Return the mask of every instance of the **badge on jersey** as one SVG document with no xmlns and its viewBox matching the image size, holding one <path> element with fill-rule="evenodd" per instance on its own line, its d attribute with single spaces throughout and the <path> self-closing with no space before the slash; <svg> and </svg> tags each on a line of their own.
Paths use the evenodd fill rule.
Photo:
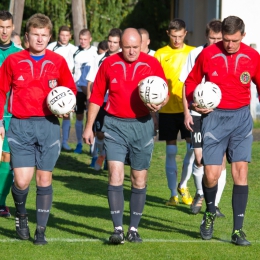
<svg viewBox="0 0 260 260">
<path fill-rule="evenodd" d="M 56 87 L 57 85 L 57 80 L 55 79 L 51 80 L 49 80 L 49 86 L 51 89 Z"/>
<path fill-rule="evenodd" d="M 249 72 L 244 72 L 240 75 L 240 79 L 241 83 L 246 84 L 250 82 L 251 78 Z"/>
</svg>

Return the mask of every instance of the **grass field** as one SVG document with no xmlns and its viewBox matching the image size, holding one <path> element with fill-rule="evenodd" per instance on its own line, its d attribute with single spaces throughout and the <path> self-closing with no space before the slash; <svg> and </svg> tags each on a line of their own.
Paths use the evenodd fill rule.
<svg viewBox="0 0 260 260">
<path fill-rule="evenodd" d="M 90 157 L 87 153 L 88 147 L 84 145 L 84 153 L 80 155 L 62 152 L 54 171 L 53 183 L 54 191 L 54 199 L 46 235 L 49 243 L 45 246 L 34 246 L 31 238 L 28 242 L 16 239 L 14 218 L 0 219 L 0 259 L 40 259 L 132 259 L 136 260 L 149 259 L 179 259 L 260 259 L 260 240 L 259 236 L 260 226 L 258 219 L 260 212 L 259 185 L 260 151 L 260 142 L 254 142 L 252 162 L 249 166 L 249 198 L 244 227 L 247 237 L 252 243 L 251 247 L 238 247 L 231 244 L 230 239 L 232 228 L 231 195 L 233 183 L 230 174 L 227 174 L 227 182 L 220 205 L 222 212 L 227 216 L 221 219 L 217 219 L 215 223 L 215 230 L 212 241 L 202 241 L 199 235 L 199 227 L 203 214 L 191 215 L 188 206 L 181 204 L 175 208 L 165 206 L 165 202 L 170 196 L 164 171 L 165 151 L 165 142 L 156 142 L 151 167 L 149 172 L 147 201 L 139 228 L 139 232 L 145 242 L 138 244 L 134 244 L 127 242 L 123 245 L 115 246 L 108 244 L 107 240 L 113 229 L 107 202 L 107 171 L 97 172 L 89 168 Z M 29 223 L 32 238 L 35 227 L 35 182 L 31 182 L 27 205 L 29 216 Z M 125 203 L 124 226 L 126 231 L 129 220 L 129 202 L 130 192 L 129 167 L 126 166 L 125 187 Z M 177 158 L 179 172 L 181 172 L 181 164 L 185 150 L 185 142 L 178 143 L 179 154 Z M 13 216 L 15 211 L 10 194 L 7 201 Z M 193 196 L 195 191 L 192 177 L 189 182 L 190 190 Z M 229 165 L 226 173 L 230 173 Z"/>
</svg>

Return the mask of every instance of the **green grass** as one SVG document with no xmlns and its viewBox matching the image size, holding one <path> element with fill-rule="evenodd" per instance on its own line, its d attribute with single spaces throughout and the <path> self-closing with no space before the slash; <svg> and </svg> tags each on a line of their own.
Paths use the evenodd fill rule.
<svg viewBox="0 0 260 260">
<path fill-rule="evenodd" d="M 251 247 L 238 247 L 231 244 L 230 240 L 233 219 L 231 205 L 232 182 L 229 165 L 227 171 L 227 182 L 220 205 L 222 211 L 227 217 L 216 220 L 213 239 L 209 241 L 202 241 L 199 235 L 199 227 L 203 214 L 191 215 L 188 206 L 181 204 L 175 208 L 165 206 L 165 201 L 170 197 L 164 170 L 165 152 L 165 142 L 156 142 L 151 167 L 149 171 L 147 201 L 139 228 L 139 232 L 144 240 L 142 244 L 125 243 L 124 245 L 114 246 L 108 244 L 107 240 L 113 228 L 107 201 L 107 171 L 97 172 L 89 168 L 90 157 L 87 153 L 88 147 L 84 146 L 84 153 L 80 155 L 62 152 L 53 174 L 54 199 L 46 234 L 49 243 L 45 246 L 34 246 L 31 238 L 28 242 L 16 239 L 14 218 L 0 219 L 0 259 L 99 259 L 133 259 L 137 260 L 148 259 L 237 259 L 259 259 L 260 249 L 260 241 L 259 237 L 260 223 L 258 219 L 260 212 L 259 194 L 260 142 L 254 142 L 252 162 L 249 166 L 249 182 L 250 192 L 244 227 L 247 237 L 252 243 Z M 32 238 L 35 227 L 35 182 L 33 181 L 30 187 L 27 204 L 29 216 L 29 223 Z M 124 229 L 127 229 L 129 221 L 129 204 L 130 190 L 129 167 L 125 166 L 126 173 L 124 186 L 125 198 Z M 178 144 L 179 153 L 177 157 L 179 174 L 181 171 L 181 165 L 186 147 L 184 141 Z M 13 215 L 15 210 L 10 194 L 7 201 Z M 189 182 L 191 194 L 195 193 L 192 177 Z"/>
<path fill-rule="evenodd" d="M 259 129 L 260 127 L 260 120 L 255 120 L 254 123 L 254 127 L 255 129 Z"/>
</svg>

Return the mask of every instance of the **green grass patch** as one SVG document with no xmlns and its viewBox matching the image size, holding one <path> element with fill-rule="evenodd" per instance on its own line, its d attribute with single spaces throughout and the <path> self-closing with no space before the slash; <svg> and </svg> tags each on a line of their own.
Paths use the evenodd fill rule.
<svg viewBox="0 0 260 260">
<path fill-rule="evenodd" d="M 150 259 L 259 259 L 260 245 L 259 233 L 260 227 L 258 220 L 260 213 L 259 192 L 260 142 L 253 142 L 252 162 L 249 166 L 249 185 L 250 191 L 244 226 L 247 237 L 252 243 L 252 247 L 237 247 L 230 243 L 233 219 L 232 215 L 231 198 L 233 184 L 230 172 L 230 166 L 227 167 L 227 182 L 220 205 L 222 211 L 227 217 L 216 220 L 213 239 L 209 241 L 203 241 L 199 235 L 199 227 L 203 214 L 191 215 L 188 206 L 181 204 L 177 207 L 166 207 L 165 203 L 170 195 L 167 185 L 164 167 L 165 157 L 165 142 L 156 142 L 148 180 L 147 201 L 139 228 L 139 232 L 144 241 L 142 244 L 132 244 L 127 242 L 123 245 L 117 246 L 108 245 L 107 241 L 113 229 L 111 218 L 109 212 L 107 198 L 107 171 L 101 171 L 97 172 L 88 167 L 90 160 L 88 153 L 88 148 L 85 144 L 83 153 L 79 155 L 72 152 L 62 152 L 53 173 L 54 200 L 46 233 L 48 245 L 44 246 L 34 246 L 31 239 L 27 241 L 18 240 L 15 233 L 14 215 L 15 211 L 11 195 L 8 196 L 7 204 L 10 208 L 13 217 L 7 219 L 1 218 L 0 233 L 0 245 L 1 259 L 103 259 L 133 259 L 137 260 Z M 35 182 L 32 181 L 27 203 L 27 208 L 29 215 L 29 224 L 32 238 L 36 224 L 35 201 Z M 125 199 L 124 228 L 127 231 L 129 220 L 129 210 L 130 188 L 129 167 L 126 165 L 124 189 Z M 186 146 L 185 142 L 179 142 L 177 161 L 178 165 L 179 179 Z M 188 183 L 192 196 L 195 191 L 192 177 Z M 70 145 L 75 149 L 75 144 Z"/>
<path fill-rule="evenodd" d="M 255 120 L 254 123 L 254 127 L 255 129 L 259 129 L 260 127 L 260 120 Z"/>
</svg>

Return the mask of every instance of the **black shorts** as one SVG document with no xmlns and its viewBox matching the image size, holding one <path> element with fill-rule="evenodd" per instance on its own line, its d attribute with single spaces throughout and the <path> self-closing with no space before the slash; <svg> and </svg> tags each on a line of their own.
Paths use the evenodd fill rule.
<svg viewBox="0 0 260 260">
<path fill-rule="evenodd" d="M 173 114 L 159 113 L 159 140 L 167 140 L 165 141 L 177 140 L 177 137 L 180 130 L 181 134 L 181 138 L 184 139 L 189 138 L 191 137 L 191 133 L 186 128 L 184 124 L 184 113 L 177 113 Z"/>
<path fill-rule="evenodd" d="M 103 103 L 102 107 L 100 107 L 100 109 L 95 120 L 94 124 L 94 128 L 96 132 L 101 132 L 102 126 L 103 128 L 104 118 L 107 113 L 104 109 L 104 108 L 106 104 L 107 103 Z"/>
<path fill-rule="evenodd" d="M 76 99 L 76 108 L 75 110 L 76 114 L 83 114 L 84 112 L 85 109 L 86 111 L 86 95 L 82 92 L 77 92 Z"/>
<path fill-rule="evenodd" d="M 193 132 L 191 132 L 192 146 L 192 148 L 201 148 L 202 146 L 202 142 L 201 125 L 202 125 L 201 116 L 198 116 L 192 115 L 193 121 L 194 124 L 192 126 Z"/>
</svg>

